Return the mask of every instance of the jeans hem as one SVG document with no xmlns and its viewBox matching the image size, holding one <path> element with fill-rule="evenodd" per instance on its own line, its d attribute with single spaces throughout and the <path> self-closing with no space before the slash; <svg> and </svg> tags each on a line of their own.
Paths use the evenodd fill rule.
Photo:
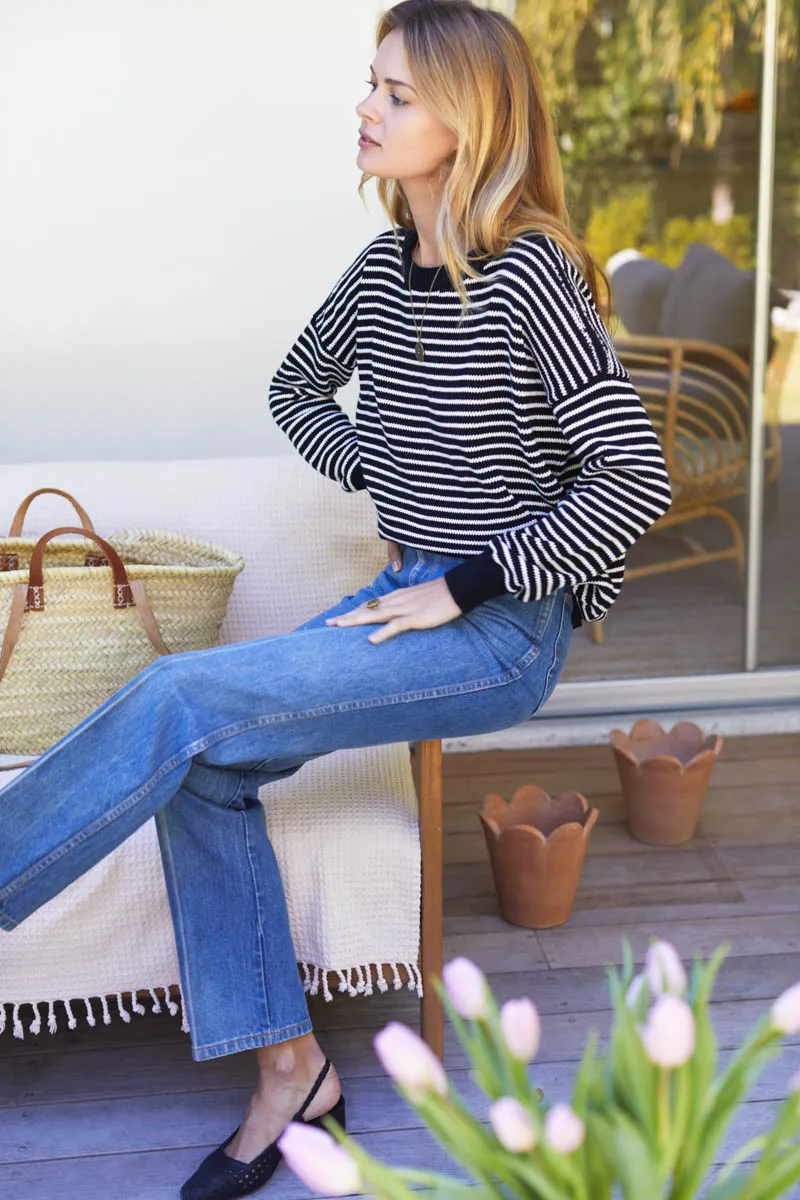
<svg viewBox="0 0 800 1200">
<path fill-rule="evenodd" d="M 17 928 L 19 922 L 15 921 L 4 914 L 0 913 L 0 929 L 9 932 Z"/>
<path fill-rule="evenodd" d="M 299 1023 L 287 1026 L 280 1029 L 257 1034 L 252 1034 L 220 1042 L 201 1045 L 192 1047 L 192 1055 L 195 1062 L 272 1045 L 314 1032 L 310 1018 Z"/>
</svg>

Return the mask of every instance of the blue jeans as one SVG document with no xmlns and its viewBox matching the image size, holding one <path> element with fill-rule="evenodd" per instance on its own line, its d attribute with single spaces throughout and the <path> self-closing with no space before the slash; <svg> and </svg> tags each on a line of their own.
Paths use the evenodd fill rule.
<svg viewBox="0 0 800 1200">
<path fill-rule="evenodd" d="M 297 772 L 308 760 L 344 748 L 476 734 L 507 728 L 527 719 L 547 700 L 561 673 L 571 636 L 571 595 L 563 589 L 539 601 L 523 602 L 510 595 L 494 598 L 436 629 L 406 630 L 378 645 L 367 640 L 376 625 L 325 626 L 326 617 L 347 612 L 371 598 L 437 578 L 462 559 L 405 547 L 401 572 L 388 566 L 370 583 L 289 633 L 157 658 L 0 791 L 0 929 L 11 930 L 155 816 L 179 956 L 182 989 L 195 1060 L 266 1046 L 308 1033 L 312 1028 L 290 932 L 282 882 L 259 798 L 261 786 Z"/>
</svg>

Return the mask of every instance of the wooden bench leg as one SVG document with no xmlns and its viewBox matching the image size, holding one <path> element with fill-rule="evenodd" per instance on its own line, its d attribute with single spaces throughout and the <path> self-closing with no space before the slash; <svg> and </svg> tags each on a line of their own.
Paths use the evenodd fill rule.
<svg viewBox="0 0 800 1200">
<path fill-rule="evenodd" d="M 421 909 L 420 968 L 423 980 L 423 996 L 420 1002 L 420 1025 L 422 1038 L 441 1061 L 443 1055 L 443 1006 L 430 981 L 432 974 L 441 978 L 443 963 L 442 927 L 443 899 L 442 876 L 442 745 L 440 740 L 427 740 L 419 743 L 419 782 L 418 786 L 421 856 Z"/>
</svg>

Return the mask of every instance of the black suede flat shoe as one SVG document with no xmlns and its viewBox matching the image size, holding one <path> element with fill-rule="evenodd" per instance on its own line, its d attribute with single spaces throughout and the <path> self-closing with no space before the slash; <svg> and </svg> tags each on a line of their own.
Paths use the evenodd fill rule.
<svg viewBox="0 0 800 1200">
<path fill-rule="evenodd" d="M 205 1158 L 192 1176 L 184 1183 L 180 1193 L 181 1200 L 235 1200 L 256 1190 L 270 1179 L 282 1157 L 276 1140 L 251 1162 L 245 1163 L 227 1156 L 224 1151 L 238 1132 L 239 1126 L 227 1140 Z M 300 1122 L 331 1067 L 328 1057 L 305 1101 L 294 1117 L 294 1121 Z M 331 1115 L 344 1129 L 345 1125 L 345 1102 L 342 1094 L 330 1112 L 309 1120 L 306 1124 L 322 1127 L 322 1116 Z"/>
</svg>

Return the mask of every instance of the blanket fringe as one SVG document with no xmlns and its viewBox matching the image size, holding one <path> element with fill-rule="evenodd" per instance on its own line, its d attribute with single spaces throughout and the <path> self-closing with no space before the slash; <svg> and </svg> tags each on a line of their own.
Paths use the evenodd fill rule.
<svg viewBox="0 0 800 1200">
<path fill-rule="evenodd" d="M 58 1031 L 58 1018 L 55 1005 L 59 1003 L 63 1005 L 68 1029 L 75 1029 L 79 1023 L 72 1006 L 77 1000 L 49 1001 L 6 1004 L 0 1003 L 0 1035 L 4 1032 L 9 1024 L 7 1008 L 11 1010 L 10 1026 L 14 1037 L 21 1040 L 25 1039 L 25 1028 L 19 1010 L 31 1007 L 33 1018 L 28 1026 L 28 1032 L 35 1036 L 42 1032 L 43 1024 L 42 1007 L 47 1006 L 47 1030 L 52 1035 Z M 163 988 L 164 1000 L 160 1000 L 155 989 L 142 989 L 142 994 L 149 993 L 153 1001 L 151 1012 L 160 1013 L 165 1005 L 171 1015 L 176 1016 L 180 1010 L 182 1018 L 181 1030 L 188 1034 L 189 1028 L 182 991 L 180 991 L 180 1005 L 172 999 L 167 988 Z M 92 1028 L 98 1024 L 93 1002 L 100 1002 L 103 1023 L 110 1026 L 112 1018 L 107 996 L 79 998 L 85 1009 L 84 1022 Z M 126 1024 L 130 1024 L 132 1018 L 121 993 L 116 993 L 110 997 L 116 1001 L 116 1008 L 119 1016 Z M 138 1015 L 145 1015 L 148 1009 L 140 1002 L 138 992 L 130 995 L 130 1010 Z"/>
<path fill-rule="evenodd" d="M 307 962 L 299 962 L 302 971 L 304 991 L 313 996 L 317 995 L 321 989 L 326 1003 L 333 1000 L 328 976 L 338 975 L 337 991 L 353 997 L 358 995 L 371 996 L 374 992 L 372 973 L 374 968 L 378 991 L 384 993 L 389 990 L 389 983 L 384 975 L 383 963 L 373 964 L 366 963 L 343 969 L 337 968 L 323 969 L 319 965 Z M 407 974 L 407 986 L 409 990 L 414 990 L 421 999 L 423 992 L 423 981 L 421 972 L 416 963 L 409 962 L 389 963 L 392 971 L 394 991 L 403 988 L 403 982 L 399 968 L 404 967 Z"/>
<path fill-rule="evenodd" d="M 29 1032 L 35 1035 L 39 1033 L 41 1029 L 41 1016 L 38 1003 L 33 1004 L 34 1015 L 34 1019 L 29 1028 Z"/>
<path fill-rule="evenodd" d="M 325 1001 L 330 1002 L 333 998 L 328 976 L 336 975 L 338 979 L 337 991 L 353 997 L 360 995 L 369 996 L 373 994 L 372 970 L 375 970 L 378 991 L 384 993 L 389 990 L 389 983 L 384 974 L 383 964 L 360 964 L 344 969 L 323 969 L 317 964 L 301 962 L 304 991 L 316 996 L 321 990 Z M 47 1004 L 47 1030 L 52 1035 L 58 1031 L 58 1021 L 55 1004 L 63 1004 L 69 1030 L 76 1029 L 78 1022 L 70 1000 L 29 1002 L 34 1016 L 27 1030 L 32 1035 L 38 1035 L 42 1031 L 43 1021 L 40 1005 Z M 173 1001 L 168 987 L 161 987 L 164 997 L 162 1002 L 155 988 L 141 989 L 142 994 L 149 993 L 152 1003 L 150 1011 L 158 1015 L 165 1006 L 172 1017 L 181 1012 L 181 1032 L 190 1033 L 183 993 L 179 986 L 180 1004 Z M 424 981 L 416 962 L 388 963 L 392 970 L 394 991 L 403 987 L 399 966 L 405 967 L 408 976 L 407 987 L 422 998 Z M 112 1019 L 107 996 L 80 998 L 85 1010 L 85 1023 L 92 1028 L 98 1024 L 92 1001 L 99 1001 L 104 1025 L 111 1025 Z M 113 994 L 119 1016 L 127 1025 L 131 1023 L 131 1012 L 142 1016 L 148 1011 L 136 991 L 130 994 L 130 1011 L 126 1008 L 122 993 Z M 11 1029 L 15 1038 L 25 1040 L 25 1030 L 19 1011 L 27 1006 L 22 1002 L 8 1005 L 11 1010 Z M 0 1001 L 0 1035 L 8 1026 L 7 1006 Z"/>
<path fill-rule="evenodd" d="M 181 1011 L 182 1015 L 181 1024 L 181 1031 L 188 1034 L 190 1033 L 190 1028 L 187 1015 L 187 1008 L 181 987 L 179 988 L 181 1000 Z"/>
</svg>

